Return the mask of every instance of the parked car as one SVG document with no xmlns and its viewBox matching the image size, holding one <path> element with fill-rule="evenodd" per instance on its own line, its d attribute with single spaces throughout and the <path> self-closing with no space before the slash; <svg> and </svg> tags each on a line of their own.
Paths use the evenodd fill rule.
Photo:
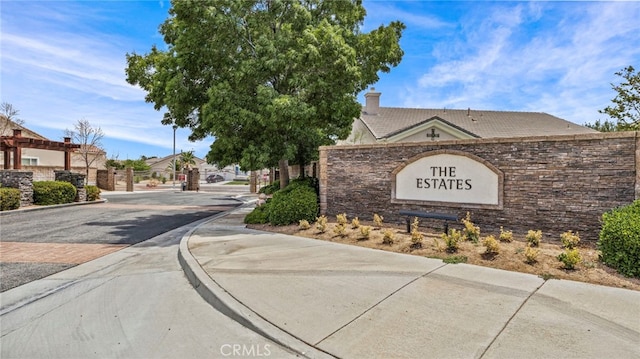
<svg viewBox="0 0 640 359">
<path fill-rule="evenodd" d="M 206 177 L 206 182 L 209 183 L 215 183 L 220 182 L 225 180 L 223 176 L 215 174 L 213 174 Z"/>
</svg>

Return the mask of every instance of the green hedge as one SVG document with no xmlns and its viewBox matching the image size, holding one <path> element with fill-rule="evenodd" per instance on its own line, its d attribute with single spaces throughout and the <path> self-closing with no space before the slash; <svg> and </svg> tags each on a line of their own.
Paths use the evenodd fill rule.
<svg viewBox="0 0 640 359">
<path fill-rule="evenodd" d="M 614 209 L 602 215 L 603 225 L 599 236 L 598 247 L 602 253 L 602 261 L 624 275 L 630 277 L 640 277 L 640 200 L 637 200 L 630 205 Z"/>
<path fill-rule="evenodd" d="M 272 199 L 267 200 L 265 205 L 258 207 L 244 218 L 246 224 L 259 224 L 270 223 L 273 225 L 287 225 L 293 223 L 297 223 L 303 219 L 311 222 L 315 221 L 318 214 L 318 199 L 317 190 L 318 184 L 316 179 L 312 178 L 293 179 L 286 188 L 279 190 L 279 182 L 277 181 L 272 185 L 264 187 L 262 193 L 268 194 L 274 191 Z"/>
<path fill-rule="evenodd" d="M 86 185 L 85 188 L 86 189 L 87 201 L 94 201 L 100 199 L 100 195 L 101 191 L 100 190 L 97 186 L 91 185 Z"/>
<path fill-rule="evenodd" d="M 56 181 L 39 181 L 37 182 L 33 182 L 34 196 L 34 203 L 38 205 L 51 205 L 69 203 L 74 202 L 76 195 L 76 189 L 70 182 Z"/>
<path fill-rule="evenodd" d="M 2 187 L 4 188 L 0 188 L 0 211 L 11 210 L 20 208 L 20 189 Z"/>
<path fill-rule="evenodd" d="M 263 193 L 267 195 L 270 195 L 274 193 L 280 189 L 280 182 L 281 181 L 277 180 L 272 183 L 272 184 L 264 186 L 265 187 L 260 188 L 259 193 Z"/>
<path fill-rule="evenodd" d="M 293 189 L 289 190 L 289 186 L 282 190 L 275 193 L 272 200 L 269 216 L 269 222 L 273 225 L 286 225 L 297 222 L 304 219 L 310 222 L 314 221 L 318 214 L 318 198 L 314 189 L 305 185 L 294 185 Z"/>
<path fill-rule="evenodd" d="M 265 224 L 269 222 L 269 216 L 271 204 L 270 199 L 264 204 L 257 207 L 250 213 L 244 218 L 244 224 Z"/>
</svg>

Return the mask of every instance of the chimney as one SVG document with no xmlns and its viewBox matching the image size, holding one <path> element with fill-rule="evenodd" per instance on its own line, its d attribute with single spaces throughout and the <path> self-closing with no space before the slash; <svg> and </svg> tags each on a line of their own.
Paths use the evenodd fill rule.
<svg viewBox="0 0 640 359">
<path fill-rule="evenodd" d="M 379 111 L 379 102 L 381 93 L 379 92 L 375 92 L 375 88 L 371 87 L 369 92 L 365 94 L 365 100 L 366 100 L 364 112 L 369 115 L 377 115 Z"/>
</svg>

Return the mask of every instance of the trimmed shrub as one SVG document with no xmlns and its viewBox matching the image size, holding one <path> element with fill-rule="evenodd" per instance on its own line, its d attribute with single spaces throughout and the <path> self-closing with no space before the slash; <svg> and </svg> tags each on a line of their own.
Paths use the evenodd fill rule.
<svg viewBox="0 0 640 359">
<path fill-rule="evenodd" d="M 381 228 L 383 224 L 383 217 L 379 215 L 376 213 L 374 213 L 373 217 L 373 221 L 375 225 L 377 228 Z"/>
<path fill-rule="evenodd" d="M 259 193 L 263 193 L 267 195 L 270 195 L 274 193 L 279 190 L 280 190 L 280 182 L 281 181 L 277 180 L 272 183 L 272 184 L 264 186 L 265 187 L 260 188 Z"/>
<path fill-rule="evenodd" d="M 542 238 L 542 231 L 538 230 L 537 231 L 531 230 L 529 230 L 526 236 L 526 240 L 529 245 L 533 247 L 538 247 L 539 244 Z"/>
<path fill-rule="evenodd" d="M 455 229 L 450 229 L 449 233 L 447 234 L 442 234 L 441 237 L 443 240 L 446 246 L 446 250 L 451 253 L 455 252 L 457 251 L 459 247 L 459 243 L 463 240 L 462 232 L 458 231 Z"/>
<path fill-rule="evenodd" d="M 311 228 L 309 221 L 305 220 L 300 220 L 298 226 L 300 230 L 306 230 Z"/>
<path fill-rule="evenodd" d="M 581 262 L 582 259 L 578 249 L 574 248 L 572 249 L 566 248 L 564 252 L 557 256 L 557 259 L 564 264 L 564 268 L 570 270 L 575 269 L 575 265 Z"/>
<path fill-rule="evenodd" d="M 100 190 L 97 186 L 91 185 L 87 185 L 85 186 L 87 197 L 87 201 L 94 201 L 100 199 L 100 195 L 101 191 Z"/>
<path fill-rule="evenodd" d="M 469 212 L 467 212 L 466 217 L 460 221 L 464 224 L 463 235 L 464 239 L 470 241 L 474 243 L 478 243 L 480 236 L 480 227 L 473 225 L 475 224 L 471 221 L 471 217 Z"/>
<path fill-rule="evenodd" d="M 371 231 L 371 227 L 369 226 L 361 226 L 359 227 L 360 231 L 360 238 L 364 240 L 365 240 L 369 239 Z"/>
<path fill-rule="evenodd" d="M 328 221 L 326 216 L 324 215 L 321 216 L 316 218 L 316 229 L 317 229 L 319 233 L 325 233 L 327 229 L 327 223 Z"/>
<path fill-rule="evenodd" d="M 56 181 L 39 181 L 33 182 L 34 198 L 34 203 L 38 205 L 51 205 L 69 203 L 75 202 L 76 194 L 76 189 L 70 182 Z"/>
<path fill-rule="evenodd" d="M 577 232 L 574 234 L 570 229 L 569 231 L 562 233 L 560 237 L 564 248 L 569 249 L 571 249 L 576 248 L 580 240 L 579 236 Z"/>
<path fill-rule="evenodd" d="M 301 220 L 305 219 L 312 222 L 318 214 L 318 199 L 314 189 L 304 184 L 293 184 L 294 189 L 289 189 L 290 186 L 282 190 L 275 193 L 271 201 L 271 207 L 269 215 L 269 222 L 274 225 L 286 225 L 299 222 Z"/>
<path fill-rule="evenodd" d="M 502 242 L 512 242 L 513 240 L 513 235 L 512 231 L 505 231 L 501 225 L 500 230 L 499 240 Z"/>
<path fill-rule="evenodd" d="M 245 216 L 244 221 L 245 224 L 264 224 L 269 222 L 270 205 L 270 201 L 268 201 L 262 205 L 257 207 L 251 212 Z"/>
<path fill-rule="evenodd" d="M 338 225 L 334 226 L 334 230 L 333 230 L 336 235 L 343 238 L 347 236 L 346 228 L 346 224 L 336 224 Z"/>
<path fill-rule="evenodd" d="M 385 229 L 383 232 L 383 238 L 382 242 L 383 244 L 392 245 L 394 242 L 395 235 L 392 229 Z"/>
<path fill-rule="evenodd" d="M 4 187 L 0 189 L 0 211 L 3 211 L 17 209 L 20 207 L 20 190 L 15 188 L 8 188 Z"/>
<path fill-rule="evenodd" d="M 602 228 L 599 236 L 598 247 L 601 251 L 602 261 L 609 266 L 616 269 L 619 273 L 629 277 L 640 277 L 640 200 L 636 200 L 631 204 L 623 207 L 617 208 L 603 214 L 602 219 Z"/>
<path fill-rule="evenodd" d="M 496 239 L 493 235 L 488 235 L 490 236 L 485 237 L 483 241 L 482 242 L 486 249 L 484 254 L 490 254 L 495 255 L 499 254 L 500 250 L 499 242 Z"/>
<path fill-rule="evenodd" d="M 534 248 L 529 245 L 527 245 L 524 251 L 525 261 L 527 264 L 531 264 L 532 265 L 536 263 L 540 250 Z"/>
</svg>

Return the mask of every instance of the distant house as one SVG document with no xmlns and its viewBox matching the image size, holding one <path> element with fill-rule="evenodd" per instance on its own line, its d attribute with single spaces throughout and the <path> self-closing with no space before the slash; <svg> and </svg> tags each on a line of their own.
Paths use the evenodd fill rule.
<svg viewBox="0 0 640 359">
<path fill-rule="evenodd" d="M 597 133 L 597 131 L 545 113 L 533 112 L 491 111 L 469 109 L 465 110 L 404 108 L 380 107 L 380 99 L 381 93 L 372 88 L 365 96 L 365 105 L 362 109 L 361 116 L 354 120 L 350 136 L 344 141 L 339 141 L 339 145 L 434 141 L 481 138 L 498 138 L 544 136 L 549 135 L 568 135 L 590 133 Z"/>
<path fill-rule="evenodd" d="M 158 177 L 164 176 L 168 179 L 170 179 L 173 173 L 172 166 L 174 158 L 173 154 L 165 157 L 160 158 L 156 157 L 149 158 L 144 162 L 152 168 L 150 169 L 151 173 L 155 172 Z M 206 161 L 194 156 L 194 160 L 196 163 L 195 167 L 199 168 L 206 163 Z M 176 163 L 179 163 L 180 159 L 180 155 L 176 153 L 175 158 Z M 175 173 L 181 173 L 179 167 Z"/>
<path fill-rule="evenodd" d="M 21 161 L 22 169 L 26 171 L 32 171 L 34 181 L 50 180 L 54 179 L 54 170 L 60 170 L 64 169 L 64 152 L 41 149 L 25 148 L 22 151 Z M 44 140 L 49 140 L 49 139 L 0 115 L 0 136 L 12 136 L 14 128 L 22 131 L 22 137 Z M 97 169 L 104 169 L 106 161 L 106 153 L 102 150 L 93 146 L 88 151 L 91 164 L 89 167 L 89 183 L 95 183 L 96 177 Z M 84 159 L 81 153 L 83 149 L 79 148 L 71 155 L 71 171 L 84 174 L 86 167 Z M 4 169 L 4 154 L 0 150 L 0 168 Z"/>
<path fill-rule="evenodd" d="M 204 160 L 194 156 L 194 160 L 197 165 L 191 167 L 198 168 L 200 175 L 200 180 L 205 181 L 207 176 L 211 174 L 218 174 L 223 176 L 227 180 L 233 180 L 236 176 L 234 166 L 230 166 L 220 169 L 217 166 L 209 164 Z M 163 176 L 169 180 L 172 178 L 173 173 L 172 168 L 174 156 L 172 155 L 160 158 L 156 157 L 149 158 L 144 162 L 151 167 L 150 171 L 153 175 L 154 171 L 157 177 L 161 177 Z M 174 158 L 178 164 L 180 159 L 180 154 L 176 154 Z M 176 169 L 176 175 L 182 173 L 180 169 Z"/>
</svg>

